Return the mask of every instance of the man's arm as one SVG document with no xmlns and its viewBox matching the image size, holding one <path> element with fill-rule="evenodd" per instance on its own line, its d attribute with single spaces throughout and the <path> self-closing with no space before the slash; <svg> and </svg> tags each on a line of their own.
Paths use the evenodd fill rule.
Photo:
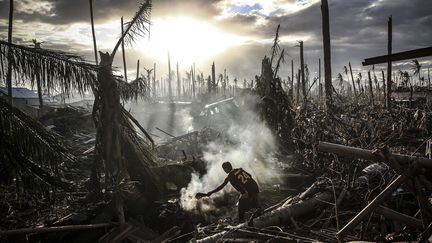
<svg viewBox="0 0 432 243">
<path fill-rule="evenodd" d="M 210 196 L 210 195 L 223 189 L 228 182 L 228 177 L 227 177 L 222 184 L 215 189 L 207 193 L 197 193 L 195 197 L 198 199 L 199 199 L 206 196 Z"/>
<path fill-rule="evenodd" d="M 212 191 L 208 192 L 207 195 L 207 196 L 211 196 L 210 195 L 217 192 L 221 190 L 226 186 L 228 182 L 228 178 L 226 178 L 222 184 Z"/>
</svg>

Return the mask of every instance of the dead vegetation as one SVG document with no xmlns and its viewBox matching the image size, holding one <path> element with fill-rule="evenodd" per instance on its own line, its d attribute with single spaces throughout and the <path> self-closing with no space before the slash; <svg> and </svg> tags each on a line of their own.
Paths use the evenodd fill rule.
<svg viewBox="0 0 432 243">
<path fill-rule="evenodd" d="M 342 73 L 338 75 L 339 85 L 331 84 L 330 49 L 327 1 L 322 0 L 325 43 L 325 100 L 320 77 L 310 80 L 308 68 L 303 59 L 303 42 L 299 42 L 301 61 L 295 86 L 293 68 L 290 82 L 282 80 L 277 74 L 284 63 L 285 52 L 279 45 L 279 25 L 270 55 L 262 60 L 261 74 L 241 90 L 236 83 L 231 87 L 226 73 L 217 77 L 214 63 L 205 88 L 203 74 L 197 75 L 193 66 L 189 72 L 187 88 L 183 87 L 183 95 L 194 102 L 184 104 L 199 129 L 180 135 L 173 135 L 177 103 L 173 101 L 170 71 L 168 89 L 161 91 L 169 100 L 166 104 L 169 114 L 167 131 L 154 127 L 166 137 L 156 144 L 152 130 L 146 129 L 121 102 L 145 96 L 148 106 L 162 107 L 157 102 L 155 75 L 150 89 L 150 74 L 128 83 L 113 75 L 112 64 L 115 53 L 123 41 L 130 41 L 147 30 L 151 2 L 147 1 L 141 5 L 111 53 L 100 53 L 100 65 L 90 65 L 74 55 L 37 48 L 29 48 L 0 41 L 1 64 L 8 67 L 24 80 L 42 80 L 37 89 L 61 87 L 64 93 L 93 91 L 95 101 L 92 112 L 74 108 L 60 108 L 36 121 L 0 98 L 0 183 L 0 216 L 0 240 L 10 242 L 267 242 L 408 241 L 428 242 L 432 234 L 432 165 L 431 154 L 432 122 L 431 101 L 414 101 L 414 91 L 432 92 L 420 75 L 419 61 L 413 61 L 413 74 L 401 71 L 399 80 L 392 81 L 401 88 L 386 89 L 383 71 L 381 87 L 373 69 L 364 83 L 360 72 L 356 82 L 349 62 L 351 82 L 344 82 Z M 262 210 L 249 212 L 247 222 L 238 222 L 234 217 L 236 200 L 229 191 L 211 198 L 195 199 L 193 209 L 185 208 L 182 201 L 184 193 L 193 180 L 202 180 L 213 167 L 208 158 L 210 147 L 221 154 L 249 143 L 258 144 L 263 137 L 254 137 L 255 141 L 249 141 L 232 131 L 231 127 L 251 129 L 253 121 L 263 124 L 271 130 L 272 152 L 263 153 L 253 150 L 252 166 L 265 164 L 266 176 L 278 179 L 255 178 L 260 182 Z M 409 91 L 409 102 L 397 102 L 388 98 L 391 91 Z M 177 68 L 177 99 L 181 96 L 179 72 Z M 259 119 L 243 114 L 252 111 Z M 148 127 L 160 126 L 153 119 Z M 415 86 L 413 79 L 417 75 L 419 81 Z M 247 155 L 238 148 L 241 157 Z M 347 67 L 344 72 L 349 80 Z"/>
</svg>

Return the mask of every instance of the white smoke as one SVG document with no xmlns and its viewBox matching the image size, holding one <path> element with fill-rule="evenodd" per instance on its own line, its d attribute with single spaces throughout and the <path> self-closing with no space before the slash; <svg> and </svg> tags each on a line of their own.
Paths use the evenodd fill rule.
<svg viewBox="0 0 432 243">
<path fill-rule="evenodd" d="M 198 210 L 201 212 L 208 211 L 213 209 L 213 199 L 219 196 L 213 194 L 210 199 L 206 198 L 199 201 L 195 198 L 195 194 L 199 192 L 206 193 L 214 189 L 222 183 L 227 175 L 223 170 L 221 166 L 223 162 L 230 161 L 235 169 L 240 167 L 249 172 L 259 185 L 270 183 L 275 181 L 275 176 L 271 169 L 272 154 L 276 149 L 275 140 L 269 128 L 259 119 L 255 113 L 248 109 L 241 111 L 240 119 L 233 119 L 230 126 L 225 132 L 229 142 L 212 142 L 207 145 L 203 154 L 203 158 L 207 165 L 207 173 L 200 178 L 197 174 L 193 174 L 189 185 L 181 190 L 181 204 L 182 208 L 189 211 Z M 234 190 L 229 184 L 218 195 Z"/>
</svg>

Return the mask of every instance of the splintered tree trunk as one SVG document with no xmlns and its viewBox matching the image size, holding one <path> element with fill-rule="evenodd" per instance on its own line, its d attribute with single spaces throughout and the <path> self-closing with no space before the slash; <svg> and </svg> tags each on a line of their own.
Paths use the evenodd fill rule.
<svg viewBox="0 0 432 243">
<path fill-rule="evenodd" d="M 355 97 L 357 97 L 357 91 L 355 86 L 355 82 L 352 70 L 351 63 L 349 62 L 350 75 L 352 80 L 352 84 Z"/>
<path fill-rule="evenodd" d="M 391 97 L 392 89 L 391 91 L 392 79 L 391 75 L 392 73 L 392 65 L 391 61 L 388 61 L 387 74 L 387 98 L 386 100 L 387 104 L 387 108 L 390 112 L 391 110 Z M 389 57 L 392 53 L 392 16 L 390 16 L 388 22 L 388 55 Z"/>
<path fill-rule="evenodd" d="M 325 83 L 326 103 L 327 111 L 331 111 L 333 101 L 332 100 L 332 85 L 331 62 L 331 53 L 330 34 L 329 17 L 328 0 L 321 0 L 322 24 L 323 38 L 324 58 L 324 71 Z"/>
<path fill-rule="evenodd" d="M 6 80 L 7 84 L 8 94 L 8 100 L 11 105 L 13 104 L 12 91 L 12 57 L 11 48 L 9 48 L 8 51 L 8 67 Z M 11 44 L 12 42 L 13 21 L 13 14 L 14 6 L 13 8 L 14 1 L 10 0 L 9 3 L 10 6 L 9 11 L 8 33 L 8 43 Z"/>
<path fill-rule="evenodd" d="M 272 211 L 256 218 L 251 222 L 252 226 L 258 228 L 264 228 L 269 226 L 280 225 L 284 225 L 289 222 L 293 219 L 297 219 L 306 217 L 312 215 L 317 212 L 321 209 L 329 206 L 327 202 L 334 202 L 334 196 L 332 192 L 327 191 L 325 192 L 317 193 L 316 195 L 308 199 L 299 201 L 299 202 L 286 205 L 283 205 Z M 233 230 L 225 231 L 206 237 L 195 242 L 201 243 L 212 242 L 216 242 L 220 239 L 225 238 L 229 238 L 231 234 L 237 232 L 234 228 Z M 248 222 L 235 226 L 236 229 L 240 229 L 248 226 Z"/>
<path fill-rule="evenodd" d="M 303 41 L 300 41 L 300 59 L 301 65 L 301 82 L 302 90 L 303 100 L 305 104 L 307 100 L 306 88 L 305 73 L 304 59 L 303 48 Z"/>
<path fill-rule="evenodd" d="M 299 104 L 300 96 L 300 79 L 301 71 L 299 68 L 298 73 L 296 78 L 297 78 L 296 96 L 296 102 L 297 106 Z"/>
<path fill-rule="evenodd" d="M 370 71 L 368 71 L 369 88 L 370 97 L 371 105 L 374 106 L 374 102 L 373 89 L 372 89 L 373 87 Z"/>
<path fill-rule="evenodd" d="M 213 61 L 212 68 L 212 79 L 211 83 L 212 87 L 212 92 L 214 92 L 215 94 L 216 90 L 216 81 L 215 68 L 215 64 Z"/>
<path fill-rule="evenodd" d="M 97 134 L 100 134 L 100 138 L 99 143 L 96 148 L 100 158 L 104 161 L 110 179 L 117 178 L 117 177 L 123 167 L 124 168 L 122 157 L 120 136 L 121 130 L 121 109 L 120 96 L 114 76 L 112 74 L 112 65 L 113 57 L 108 53 L 100 53 L 101 62 L 97 77 L 101 88 L 96 96 L 100 106 L 99 115 L 99 120 L 95 121 L 97 128 Z M 116 195 L 116 209 L 120 225 L 125 223 L 122 200 L 119 200 Z"/>
</svg>

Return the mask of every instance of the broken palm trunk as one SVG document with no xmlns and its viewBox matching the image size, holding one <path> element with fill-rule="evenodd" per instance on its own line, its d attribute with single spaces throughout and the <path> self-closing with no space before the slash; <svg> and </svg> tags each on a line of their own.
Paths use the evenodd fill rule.
<svg viewBox="0 0 432 243">
<path fill-rule="evenodd" d="M 291 131 L 294 125 L 294 121 L 292 115 L 290 99 L 287 93 L 282 88 L 280 77 L 274 77 L 274 72 L 271 66 L 270 58 L 264 57 L 262 64 L 261 76 L 256 80 L 256 88 L 258 96 L 261 98 L 261 114 L 264 121 L 266 121 L 269 126 L 281 141 L 281 143 L 289 148 L 292 148 Z"/>
<path fill-rule="evenodd" d="M 235 239 L 239 237 L 246 238 L 250 237 L 253 239 L 266 239 L 270 236 L 274 236 L 275 239 L 289 240 L 299 239 L 300 236 L 296 236 L 295 238 L 289 237 L 289 234 L 284 232 L 278 232 L 286 235 L 266 235 L 264 231 L 262 235 L 248 232 L 250 226 L 261 230 L 270 226 L 285 225 L 291 224 L 297 226 L 296 220 L 304 219 L 314 215 L 331 205 L 336 205 L 340 204 L 346 194 L 346 190 L 340 190 L 337 197 L 335 196 L 336 192 L 327 188 L 324 190 L 317 190 L 317 186 L 321 183 L 314 183 L 310 188 L 296 197 L 285 200 L 276 206 L 264 211 L 262 215 L 255 218 L 251 218 L 249 222 L 243 223 L 199 240 L 196 242 L 214 242 L 221 239 Z M 301 239 L 304 240 L 311 240 L 309 239 Z M 317 191 L 316 194 L 312 192 Z"/>
</svg>

